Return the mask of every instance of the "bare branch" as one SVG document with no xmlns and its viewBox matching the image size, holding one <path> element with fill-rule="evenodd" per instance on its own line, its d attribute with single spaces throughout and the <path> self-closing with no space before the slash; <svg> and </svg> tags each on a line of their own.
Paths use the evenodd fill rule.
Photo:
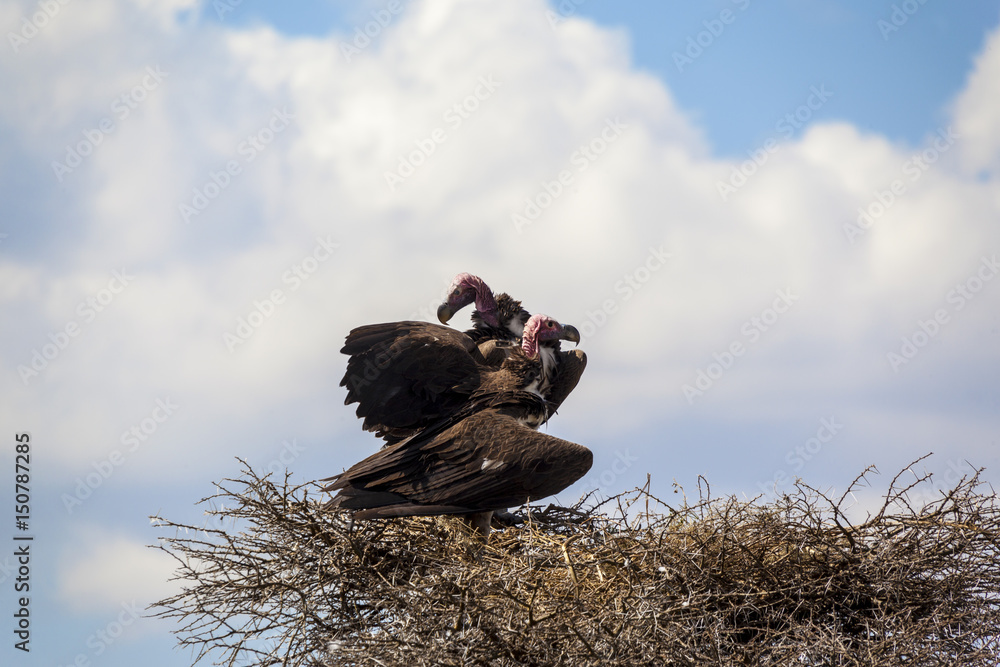
<svg viewBox="0 0 1000 667">
<path fill-rule="evenodd" d="M 931 480 L 914 472 L 912 484 L 896 474 L 878 513 L 852 526 L 842 510 L 850 492 L 836 500 L 800 482 L 794 491 L 770 503 L 711 496 L 707 480 L 699 478 L 699 500 L 672 506 L 649 494 L 650 484 L 588 506 L 533 508 L 526 523 L 494 532 L 484 546 L 459 521 L 445 517 L 349 522 L 344 514 L 324 508 L 326 497 L 314 483 L 296 486 L 259 475 L 244 462 L 241 476 L 217 483 L 217 493 L 203 500 L 212 524 L 197 528 L 157 517 L 154 526 L 164 532 L 157 547 L 174 557 L 182 591 L 153 605 L 157 616 L 176 619 L 178 644 L 193 647 L 195 663 L 207 657 L 219 664 L 246 665 L 629 665 L 633 664 L 991 666 L 1000 663 L 1000 516 L 994 492 L 973 474 L 926 506 L 910 506 L 907 494 L 922 492 Z M 870 468 L 856 478 L 852 488 L 873 472 Z"/>
</svg>

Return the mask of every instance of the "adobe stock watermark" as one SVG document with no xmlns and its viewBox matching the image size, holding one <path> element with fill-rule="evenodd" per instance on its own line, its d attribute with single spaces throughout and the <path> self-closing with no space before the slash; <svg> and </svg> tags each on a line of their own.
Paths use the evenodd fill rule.
<svg viewBox="0 0 1000 667">
<path fill-rule="evenodd" d="M 354 26 L 353 41 L 349 42 L 340 41 L 339 48 L 346 61 L 350 63 L 353 57 L 359 55 L 372 44 L 403 10 L 405 4 L 400 0 L 390 0 L 383 8 L 370 11 L 372 20 L 367 22 L 362 26 Z"/>
<path fill-rule="evenodd" d="M 754 174 L 769 160 L 770 156 L 778 152 L 782 146 L 774 136 L 767 139 L 758 149 L 745 151 L 749 158 L 733 169 L 727 181 L 717 181 L 717 190 L 723 202 L 745 185 Z M 792 138 L 795 132 L 811 120 L 815 112 L 822 108 L 834 93 L 826 88 L 825 84 L 810 87 L 810 93 L 803 104 L 777 121 L 774 129 L 787 140 Z"/>
<path fill-rule="evenodd" d="M 196 529 L 205 539 L 216 539 L 219 535 L 213 535 L 211 531 L 231 532 L 238 529 L 237 518 L 233 516 L 225 517 L 221 515 L 226 511 L 223 502 L 216 505 L 214 499 L 210 498 L 202 501 L 208 505 L 209 509 L 203 510 L 203 515 L 206 517 Z M 151 527 L 157 527 L 168 524 L 158 515 L 149 516 Z"/>
<path fill-rule="evenodd" d="M 243 0 L 213 0 L 212 6 L 216 13 L 217 19 L 221 21 L 225 20 L 227 14 L 233 13 L 243 2 Z"/>
<path fill-rule="evenodd" d="M 18 573 L 18 564 L 11 555 L 6 555 L 0 563 L 0 586 L 4 583 L 14 574 Z"/>
<path fill-rule="evenodd" d="M 738 14 L 729 8 L 722 9 L 717 18 L 706 20 L 702 22 L 704 29 L 694 35 L 687 38 L 686 48 L 682 51 L 673 51 L 672 57 L 678 72 L 683 73 L 684 68 L 694 63 L 707 49 L 711 47 L 724 32 L 727 26 L 731 25 L 736 21 Z M 746 10 L 751 5 L 750 0 L 732 0 L 732 2 L 741 12 Z"/>
<path fill-rule="evenodd" d="M 146 67 L 145 74 L 139 83 L 126 92 L 116 97 L 110 104 L 111 117 L 105 117 L 98 121 L 96 128 L 87 128 L 82 131 L 83 139 L 72 145 L 67 144 L 63 161 L 54 160 L 50 163 L 55 176 L 60 184 L 65 177 L 83 164 L 86 158 L 93 154 L 97 147 L 124 121 L 148 98 L 149 94 L 158 88 L 169 74 L 158 65 Z"/>
<path fill-rule="evenodd" d="M 884 41 L 888 41 L 891 34 L 899 31 L 919 10 L 928 0 L 904 0 L 901 3 L 892 5 L 892 11 L 887 19 L 879 19 L 876 24 L 882 36 Z"/>
<path fill-rule="evenodd" d="M 15 54 L 32 39 L 36 36 L 61 12 L 63 7 L 68 4 L 71 0 L 40 0 L 37 4 L 37 9 L 29 16 L 22 16 L 20 30 L 16 33 L 12 31 L 8 32 L 8 39 L 12 49 Z"/>
<path fill-rule="evenodd" d="M 437 309 L 447 298 L 449 293 L 448 291 L 451 284 L 451 279 L 443 279 L 440 295 L 437 299 L 430 300 L 426 305 L 418 307 L 410 313 L 406 320 L 424 320 L 436 323 L 439 322 L 437 315 Z"/>
<path fill-rule="evenodd" d="M 600 473 L 589 475 L 584 483 L 583 494 L 599 491 L 601 489 L 612 489 L 619 478 L 632 468 L 633 464 L 639 460 L 638 457 L 632 456 L 629 449 L 623 450 L 617 450 L 611 464 Z"/>
<path fill-rule="evenodd" d="M 792 486 L 796 478 L 794 474 L 801 471 L 809 461 L 813 460 L 835 437 L 845 426 L 834 416 L 821 418 L 819 427 L 814 435 L 787 452 L 784 459 L 790 470 L 780 468 L 774 471 L 771 479 L 767 482 L 758 482 L 758 487 L 763 495 L 775 497 L 782 494 L 780 489 Z"/>
<path fill-rule="evenodd" d="M 452 282 L 452 279 L 442 279 L 442 286 L 439 297 L 431 300 L 425 305 L 415 308 L 404 320 L 423 320 L 435 323 L 439 323 L 437 312 L 438 307 L 447 299 Z"/>
<path fill-rule="evenodd" d="M 95 665 L 92 658 L 97 658 L 104 654 L 108 649 L 120 639 L 128 628 L 141 618 L 141 610 L 135 600 L 128 602 L 122 602 L 120 612 L 104 626 L 87 637 L 86 646 L 90 651 L 77 653 L 72 662 L 60 667 L 91 667 Z"/>
<path fill-rule="evenodd" d="M 248 341 L 259 328 L 274 315 L 278 307 L 286 302 L 288 294 L 281 288 L 273 288 L 261 299 L 253 301 L 253 307 L 247 315 L 238 317 L 234 332 L 223 332 L 223 341 L 229 351 L 234 352 L 241 345 Z M 317 272 L 320 267 L 332 257 L 339 245 L 331 240 L 332 234 L 325 237 L 316 237 L 316 243 L 310 253 L 283 272 L 280 277 L 281 284 L 288 286 L 288 293 L 294 293 Z"/>
<path fill-rule="evenodd" d="M 190 202 L 181 202 L 178 206 L 179 213 L 185 224 L 189 224 L 192 218 L 199 215 L 231 185 L 235 178 L 243 172 L 245 166 L 251 163 L 283 132 L 289 127 L 295 115 L 283 107 L 281 110 L 274 108 L 268 120 L 255 132 L 249 135 L 237 145 L 235 153 L 243 159 L 230 159 L 219 171 L 210 171 L 209 176 L 200 187 L 193 188 L 193 195 Z"/>
<path fill-rule="evenodd" d="M 105 288 L 79 302 L 75 311 L 80 320 L 71 319 L 58 330 L 48 334 L 48 341 L 39 348 L 33 348 L 30 359 L 27 364 L 18 365 L 17 370 L 23 384 L 28 385 L 31 380 L 36 377 L 69 346 L 71 340 L 77 337 L 87 325 L 91 324 L 115 299 L 135 279 L 123 269 L 112 272 L 112 276 Z"/>
<path fill-rule="evenodd" d="M 550 27 L 554 30 L 567 19 L 576 14 L 578 8 L 589 0 L 561 0 L 554 11 L 550 9 L 546 10 L 545 15 Z"/>
<path fill-rule="evenodd" d="M 908 190 L 907 181 L 902 178 L 893 179 L 886 190 L 875 190 L 873 199 L 869 203 L 858 208 L 858 216 L 855 223 L 845 223 L 842 228 L 848 241 L 854 246 L 858 237 L 863 236 Z M 961 136 L 950 125 L 946 128 L 939 128 L 930 145 L 925 149 L 914 154 L 902 163 L 900 168 L 903 176 L 907 178 L 911 184 L 917 182 L 943 154 L 947 152 Z"/>
<path fill-rule="evenodd" d="M 435 127 L 426 137 L 413 140 L 416 148 L 405 155 L 399 155 L 396 171 L 384 171 L 384 177 L 391 193 L 395 192 L 397 187 L 416 172 L 436 151 L 439 145 L 447 141 L 449 132 L 441 127 Z M 452 131 L 456 130 L 480 108 L 481 104 L 490 98 L 503 83 L 495 80 L 493 74 L 479 77 L 477 84 L 470 94 L 444 111 L 442 118 Z"/>
<path fill-rule="evenodd" d="M 966 460 L 959 460 L 951 459 L 946 462 L 946 468 L 943 473 L 933 473 L 930 478 L 906 492 L 905 497 L 896 500 L 892 503 L 907 509 L 911 507 L 921 508 L 932 503 L 940 501 L 948 495 L 962 480 L 972 478 L 978 471 Z M 907 502 L 913 504 L 907 506 Z"/>
<path fill-rule="evenodd" d="M 990 257 L 983 256 L 978 267 L 971 275 L 948 292 L 945 299 L 946 306 L 938 308 L 926 319 L 918 319 L 916 329 L 908 336 L 902 336 L 899 350 L 887 352 L 886 358 L 894 373 L 898 373 L 900 367 L 909 363 L 917 356 L 920 350 L 927 346 L 932 339 L 936 337 L 943 327 L 951 321 L 951 314 L 960 311 L 1000 272 L 1000 265 L 995 254 Z M 950 313 L 948 306 L 952 306 Z"/>
<path fill-rule="evenodd" d="M 346 378 L 346 385 L 349 390 L 356 390 L 369 385 L 380 377 L 382 373 L 403 350 L 403 348 L 395 347 L 389 351 L 380 353 L 373 359 L 366 359 L 363 369 L 352 374 L 350 378 Z M 451 284 L 451 280 L 443 280 L 440 295 L 436 300 L 431 300 L 427 305 L 422 306 L 411 312 L 405 320 L 411 321 L 422 320 L 438 323 L 437 309 L 447 298 Z"/>
<path fill-rule="evenodd" d="M 570 169 L 564 169 L 551 181 L 542 181 L 536 194 L 525 199 L 525 205 L 522 210 L 511 213 L 511 220 L 518 234 L 523 233 L 523 229 L 537 220 L 574 182 L 574 172 Z M 570 157 L 570 164 L 580 173 L 586 171 L 622 134 L 629 127 L 616 116 L 614 119 L 607 118 L 601 132 L 587 143 L 579 147 Z"/>
<path fill-rule="evenodd" d="M 623 274 L 622 278 L 615 282 L 613 289 L 617 297 L 605 299 L 597 309 L 585 311 L 586 321 L 580 325 L 581 341 L 581 346 L 596 334 L 598 330 L 604 327 L 613 315 L 619 312 L 620 306 L 628 301 L 651 279 L 652 275 L 665 266 L 668 260 L 672 255 L 664 250 L 662 243 L 659 247 L 650 246 L 645 260 L 628 273 Z"/>
<path fill-rule="evenodd" d="M 694 383 L 684 384 L 681 389 L 690 406 L 693 405 L 695 398 L 702 396 L 734 365 L 737 359 L 745 354 L 751 345 L 755 344 L 792 306 L 800 298 L 793 294 L 790 288 L 776 291 L 776 296 L 770 307 L 765 308 L 758 316 L 751 317 L 742 324 L 740 332 L 746 340 L 740 339 L 733 340 L 721 353 L 716 352 L 712 355 L 714 360 L 704 369 L 698 368 Z"/>
<path fill-rule="evenodd" d="M 107 457 L 91 464 L 93 471 L 76 478 L 73 493 L 62 493 L 61 499 L 68 514 L 72 513 L 112 476 L 117 469 L 125 464 L 129 457 L 139 450 L 180 407 L 171 401 L 170 397 L 156 399 L 155 404 L 149 415 L 121 433 L 119 440 L 123 447 L 112 450 Z"/>
<path fill-rule="evenodd" d="M 292 438 L 290 442 L 288 439 L 283 440 L 278 455 L 267 464 L 267 471 L 276 475 L 283 473 L 291 464 L 299 458 L 306 448 L 298 444 L 297 439 Z"/>
<path fill-rule="evenodd" d="M 350 376 L 350 378 L 345 378 L 347 387 L 352 391 L 369 385 L 380 377 L 383 371 L 387 368 L 403 349 L 398 347 L 386 352 L 379 353 L 374 359 L 366 359 L 364 367 Z M 442 289 L 438 298 L 430 300 L 426 305 L 418 307 L 409 314 L 404 320 L 411 321 L 423 320 L 438 323 L 437 308 L 447 299 L 451 285 L 451 279 L 442 280 Z M 456 323 L 452 321 L 452 326 Z"/>
</svg>

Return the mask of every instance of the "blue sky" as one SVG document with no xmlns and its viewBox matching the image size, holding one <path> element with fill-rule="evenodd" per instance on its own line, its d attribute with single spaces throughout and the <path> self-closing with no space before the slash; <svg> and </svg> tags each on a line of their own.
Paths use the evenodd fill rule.
<svg viewBox="0 0 1000 667">
<path fill-rule="evenodd" d="M 297 483 L 332 475 L 378 447 L 343 402 L 341 340 L 353 326 L 380 321 L 431 317 L 451 276 L 465 270 L 583 332 L 588 372 L 547 429 L 595 451 L 592 472 L 558 498 L 568 503 L 590 488 L 609 494 L 646 483 L 666 497 L 675 481 L 691 490 L 703 474 L 717 493 L 755 494 L 786 490 L 794 477 L 837 494 L 869 463 L 885 473 L 852 500 L 863 514 L 892 474 L 924 453 L 936 481 L 918 500 L 982 465 L 991 483 L 1000 483 L 1000 280 L 994 281 L 1000 247 L 1000 112 L 1000 35 L 996 3 L 840 2 L 581 3 L 571 12 L 539 0 L 408 2 L 350 59 L 343 50 L 390 2 L 230 3 L 221 17 L 214 2 L 110 0 L 66 4 L 38 30 L 22 34 L 38 3 L 0 0 L 0 86 L 0 188 L 5 214 L 0 222 L 0 418 L 8 432 L 33 435 L 34 629 L 31 660 L 3 644 L 3 664 L 186 665 L 165 622 L 137 618 L 103 651 L 91 638 L 113 625 L 131 602 L 143 606 L 171 592 L 171 563 L 149 547 L 158 538 L 150 514 L 198 524 L 213 482 L 238 474 L 237 456 L 260 469 L 289 470 Z M 0 604 L 5 614 L 14 605 L 7 562 L 0 556 Z M 240 322 L 259 322 L 240 338 Z M 12 469 L 12 444 L 0 459 Z"/>
<path fill-rule="evenodd" d="M 662 79 L 685 110 L 703 127 L 714 154 L 733 156 L 755 149 L 772 134 L 778 121 L 804 101 L 811 86 L 825 85 L 835 94 L 833 102 L 816 111 L 811 120 L 846 119 L 863 129 L 915 146 L 945 121 L 947 103 L 962 87 L 973 62 L 1000 16 L 996 2 L 974 0 L 957 6 L 939 2 L 925 2 L 903 22 L 893 8 L 905 3 L 821 0 L 772 2 L 720 0 L 696 3 L 570 1 L 552 6 L 556 21 L 568 16 L 584 17 L 624 32 L 634 66 Z M 371 13 L 386 9 L 389 3 L 357 3 L 305 1 L 291 7 L 251 0 L 245 0 L 230 11 L 221 10 L 222 24 L 244 26 L 266 23 L 288 34 L 321 37 L 349 34 L 372 19 Z M 688 56 L 689 40 L 710 29 L 718 31 L 690 64 L 674 55 Z M 206 20 L 219 20 L 221 13 L 208 4 L 202 10 Z M 718 26 L 721 12 L 732 12 L 732 22 Z"/>
</svg>

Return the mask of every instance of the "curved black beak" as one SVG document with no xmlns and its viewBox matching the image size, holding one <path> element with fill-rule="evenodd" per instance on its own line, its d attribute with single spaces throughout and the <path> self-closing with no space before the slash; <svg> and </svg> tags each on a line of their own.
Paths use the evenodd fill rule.
<svg viewBox="0 0 1000 667">
<path fill-rule="evenodd" d="M 439 307 L 437 311 L 437 315 L 439 320 L 442 324 L 447 324 L 453 315 L 453 313 L 450 307 L 447 303 L 443 303 Z"/>
<path fill-rule="evenodd" d="M 563 325 L 562 330 L 559 336 L 560 340 L 566 340 L 571 341 L 578 345 L 581 340 L 580 334 L 576 327 L 569 325 Z"/>
</svg>

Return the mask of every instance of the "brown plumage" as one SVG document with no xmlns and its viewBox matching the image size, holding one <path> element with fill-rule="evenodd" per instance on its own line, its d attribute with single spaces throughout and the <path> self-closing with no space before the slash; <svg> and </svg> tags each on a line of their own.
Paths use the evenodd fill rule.
<svg viewBox="0 0 1000 667">
<path fill-rule="evenodd" d="M 342 352 L 351 356 L 341 385 L 349 389 L 345 404 L 358 403 L 357 415 L 364 419 L 364 427 L 388 441 L 387 447 L 331 479 L 327 491 L 339 491 L 330 505 L 352 511 L 357 519 L 446 514 L 464 515 L 481 534 L 487 535 L 493 512 L 558 493 L 580 478 L 592 466 L 592 453 L 584 447 L 533 430 L 550 417 L 577 384 L 587 364 L 583 351 L 561 352 L 560 338 L 580 342 L 579 331 L 542 315 L 529 316 L 519 303 L 504 293 L 495 299 L 481 278 L 460 273 L 438 315 L 444 324 L 456 310 L 475 300 L 474 329 L 464 333 L 433 324 L 409 321 L 362 326 L 349 333 Z"/>
<path fill-rule="evenodd" d="M 546 398 L 553 398 L 535 425 L 547 418 L 575 386 L 586 365 L 586 355 L 576 351 L 572 355 L 558 352 L 559 339 L 580 340 L 575 327 L 564 326 L 545 316 L 533 316 L 530 345 L 523 340 L 520 346 L 500 341 L 483 341 L 478 346 L 471 336 L 440 325 L 409 321 L 369 325 L 357 328 L 349 334 L 342 352 L 351 356 L 341 383 L 348 391 L 345 404 L 358 403 L 356 414 L 364 420 L 363 427 L 392 444 L 455 412 L 477 394 L 516 388 L 531 389 Z M 531 348 L 532 359 L 528 360 L 523 354 L 525 345 Z M 562 359 L 568 360 L 563 370 Z M 496 344 L 503 347 L 494 352 Z"/>
<path fill-rule="evenodd" d="M 344 404 L 359 403 L 355 414 L 363 420 L 363 428 L 390 442 L 395 442 L 412 434 L 418 429 L 454 412 L 466 402 L 482 382 L 481 372 L 487 366 L 473 340 L 463 333 L 443 326 L 424 322 L 404 321 L 362 326 L 351 331 L 341 352 L 350 356 L 345 374 L 340 384 L 348 389 Z"/>
<path fill-rule="evenodd" d="M 442 323 L 447 323 L 454 314 L 470 303 L 475 303 L 476 308 L 472 314 L 473 328 L 465 332 L 477 343 L 480 354 L 488 366 L 497 367 L 502 363 L 520 340 L 525 326 L 530 318 L 530 313 L 522 307 L 521 302 L 505 293 L 495 295 L 482 279 L 469 273 L 459 273 L 452 281 L 446 300 L 438 309 L 438 316 Z M 559 340 L 545 341 L 541 352 L 549 357 L 551 387 L 543 386 L 541 392 L 548 402 L 551 414 L 555 412 L 579 381 L 586 364 L 586 355 L 580 350 L 565 352 L 561 350 Z"/>
<path fill-rule="evenodd" d="M 383 449 L 329 480 L 333 482 L 325 490 L 340 492 L 331 502 L 332 506 L 355 511 L 356 519 L 452 514 L 469 515 L 482 533 L 487 532 L 491 513 L 558 493 L 583 476 L 592 466 L 592 453 L 586 447 L 533 430 L 521 422 L 544 407 L 544 400 L 529 391 L 505 391 L 480 395 L 456 413 L 407 439 Z"/>
</svg>

